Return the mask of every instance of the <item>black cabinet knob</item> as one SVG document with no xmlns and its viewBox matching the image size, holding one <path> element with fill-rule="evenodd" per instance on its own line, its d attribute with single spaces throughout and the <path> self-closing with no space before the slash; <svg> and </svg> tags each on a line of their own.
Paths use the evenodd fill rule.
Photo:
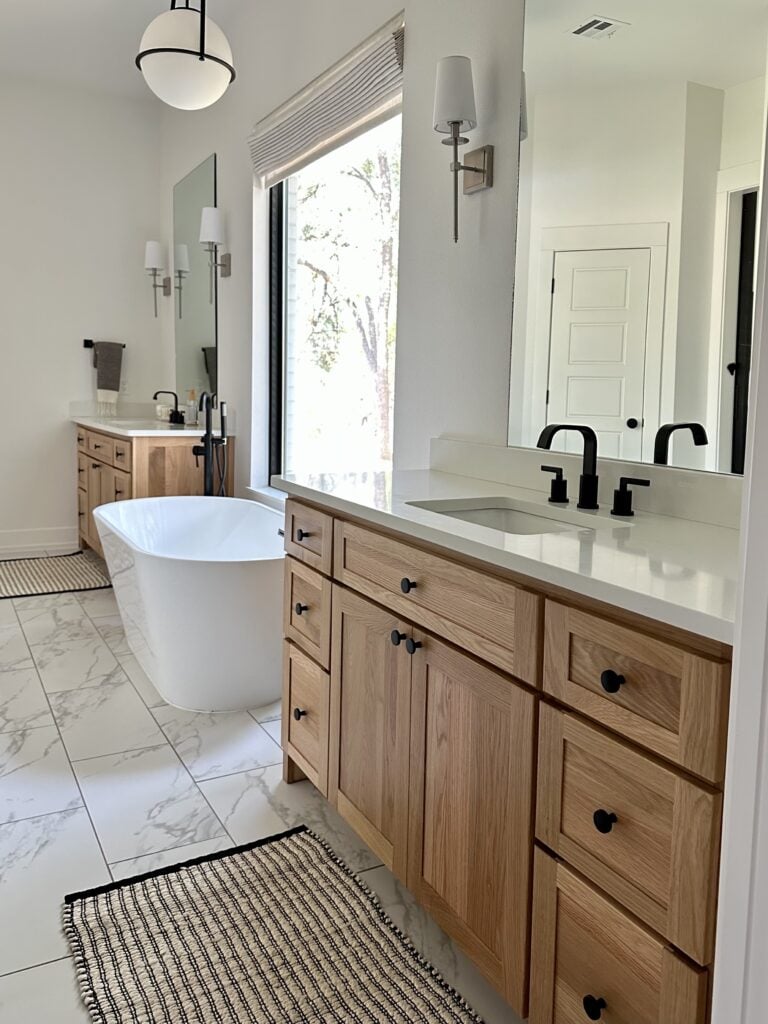
<svg viewBox="0 0 768 1024">
<path fill-rule="evenodd" d="M 630 429 L 637 429 L 640 424 L 638 418 L 630 417 L 626 422 L 626 426 Z"/>
<path fill-rule="evenodd" d="M 301 616 L 309 610 L 309 606 L 297 602 L 294 607 L 294 610 L 297 616 Z"/>
<path fill-rule="evenodd" d="M 408 579 L 409 578 L 405 577 L 401 580 L 400 586 L 403 593 L 406 594 L 410 593 L 410 591 L 417 588 L 417 583 Z"/>
<path fill-rule="evenodd" d="M 583 999 L 583 1005 L 586 1016 L 593 1021 L 597 1021 L 601 1019 L 602 1011 L 608 1007 L 605 999 L 591 995 L 586 995 Z"/>
<path fill-rule="evenodd" d="M 621 686 L 625 684 L 626 680 L 624 676 L 610 669 L 602 672 L 600 679 L 601 685 L 605 692 L 610 694 L 614 694 L 618 692 Z"/>
<path fill-rule="evenodd" d="M 402 641 L 406 639 L 406 633 L 401 633 L 396 629 L 392 631 L 390 636 L 391 642 L 394 646 L 399 646 Z"/>
<path fill-rule="evenodd" d="M 616 814 L 602 809 L 597 809 L 593 815 L 593 822 L 596 830 L 602 834 L 608 834 L 612 831 L 613 825 L 617 823 L 618 819 Z"/>
<path fill-rule="evenodd" d="M 412 638 L 408 638 L 406 642 L 406 649 L 409 655 L 414 655 L 417 650 L 423 647 L 423 643 L 416 641 Z"/>
<path fill-rule="evenodd" d="M 300 721 L 302 717 L 307 716 L 308 712 L 297 707 L 293 712 L 293 716 L 296 721 Z"/>
<path fill-rule="evenodd" d="M 312 536 L 312 534 L 303 530 L 304 529 L 299 528 L 296 532 L 296 538 L 300 543 Z"/>
</svg>

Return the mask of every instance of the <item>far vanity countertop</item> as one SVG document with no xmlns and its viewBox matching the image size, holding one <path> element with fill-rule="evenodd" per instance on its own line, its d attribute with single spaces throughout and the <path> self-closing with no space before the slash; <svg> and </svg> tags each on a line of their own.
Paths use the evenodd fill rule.
<svg viewBox="0 0 768 1024">
<path fill-rule="evenodd" d="M 72 422 L 87 429 L 106 433 L 122 437 L 174 437 L 180 434 L 200 437 L 204 430 L 204 425 L 200 423 L 196 425 L 171 425 L 167 422 L 149 418 L 141 419 L 137 418 L 72 416 Z M 214 429 L 214 435 L 219 436 L 220 430 Z M 233 431 L 227 431 L 230 437 L 234 436 Z"/>
<path fill-rule="evenodd" d="M 414 501 L 489 498 L 508 498 L 532 505 L 527 510 L 556 520 L 564 506 L 550 506 L 544 492 L 434 471 L 423 470 L 386 473 L 354 473 L 275 476 L 271 485 L 299 499 L 400 533 L 523 575 L 731 645 L 738 585 L 739 537 L 738 530 L 638 511 L 632 519 L 622 520 L 609 515 L 610 503 L 604 500 L 599 512 L 580 512 L 572 518 L 582 524 L 590 517 L 595 527 L 580 526 L 568 532 L 522 536 L 470 523 L 409 504 Z M 566 510 L 576 511 L 573 500 Z"/>
</svg>

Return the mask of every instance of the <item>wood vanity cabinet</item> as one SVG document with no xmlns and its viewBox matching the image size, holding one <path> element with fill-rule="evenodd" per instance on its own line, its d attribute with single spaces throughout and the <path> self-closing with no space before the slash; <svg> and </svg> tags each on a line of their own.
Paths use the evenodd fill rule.
<svg viewBox="0 0 768 1024">
<path fill-rule="evenodd" d="M 309 776 L 362 838 L 464 951 L 519 1015 L 536 1024 L 577 1024 L 592 1018 L 616 1024 L 706 1024 L 713 957 L 731 649 L 573 595 L 549 593 L 546 587 L 291 500 L 286 503 L 286 717 L 302 699 L 295 740 L 284 721 L 285 780 Z"/>
<path fill-rule="evenodd" d="M 100 505 L 132 498 L 204 493 L 202 460 L 198 466 L 191 448 L 200 441 L 196 435 L 186 433 L 177 437 L 137 437 L 127 438 L 77 426 L 78 521 L 80 544 L 102 552 L 92 510 Z M 228 445 L 227 493 L 233 494 L 234 441 L 230 438 Z"/>
</svg>

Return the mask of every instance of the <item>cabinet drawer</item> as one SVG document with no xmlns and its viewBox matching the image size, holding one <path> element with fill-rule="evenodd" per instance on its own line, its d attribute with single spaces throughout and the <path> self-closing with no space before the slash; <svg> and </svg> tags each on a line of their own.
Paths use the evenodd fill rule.
<svg viewBox="0 0 768 1024">
<path fill-rule="evenodd" d="M 333 522 L 332 517 L 301 504 L 292 499 L 287 499 L 285 507 L 285 548 L 286 552 L 327 576 L 331 576 L 332 566 Z"/>
<path fill-rule="evenodd" d="M 543 705 L 540 716 L 538 787 L 536 837 L 701 965 L 711 963 L 713 951 L 721 810 L 722 798 L 571 715 Z"/>
<path fill-rule="evenodd" d="M 77 473 L 78 487 L 82 489 L 86 489 L 88 480 L 88 457 L 84 454 L 79 452 L 77 459 Z"/>
<path fill-rule="evenodd" d="M 724 772 L 730 665 L 691 653 L 685 649 L 587 613 L 548 600 L 546 605 L 544 689 L 565 703 L 654 752 L 717 784 L 722 781 Z"/>
<path fill-rule="evenodd" d="M 89 431 L 86 435 L 87 452 L 102 461 L 111 465 L 114 460 L 114 439 L 102 434 L 94 433 Z"/>
<path fill-rule="evenodd" d="M 532 685 L 539 685 L 539 650 L 542 598 L 513 584 L 438 555 L 426 552 L 410 545 L 345 522 L 336 521 L 334 577 L 362 593 Z"/>
<path fill-rule="evenodd" d="M 286 636 L 322 665 L 327 670 L 330 666 L 331 605 L 332 587 L 330 580 L 290 557 L 285 557 L 284 609 L 284 631 Z"/>
<path fill-rule="evenodd" d="M 603 1020 L 607 1024 L 705 1024 L 709 972 L 689 965 L 659 939 L 559 862 L 537 848 L 535 864 L 530 1024 L 583 1024 L 588 1020 Z"/>
<path fill-rule="evenodd" d="M 131 498 L 132 494 L 132 480 L 131 475 L 116 469 L 109 469 L 104 472 L 102 500 L 105 503 L 109 502 L 127 500 Z"/>
<path fill-rule="evenodd" d="M 286 640 L 284 647 L 282 744 L 285 751 L 323 795 L 328 795 L 328 734 L 330 685 L 328 674 L 296 647 Z"/>
<path fill-rule="evenodd" d="M 114 439 L 113 444 L 113 465 L 118 469 L 130 473 L 132 466 L 132 446 L 130 441 Z"/>
</svg>

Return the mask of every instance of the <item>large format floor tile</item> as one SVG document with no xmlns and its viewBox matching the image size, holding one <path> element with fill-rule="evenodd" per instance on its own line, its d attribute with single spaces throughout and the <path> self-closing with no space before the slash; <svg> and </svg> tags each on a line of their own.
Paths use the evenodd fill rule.
<svg viewBox="0 0 768 1024">
<path fill-rule="evenodd" d="M 159 869 L 180 864 L 196 858 L 203 857 L 233 848 L 233 843 L 228 834 L 217 838 L 140 857 L 110 865 L 111 872 L 115 880 L 128 878 Z"/>
<path fill-rule="evenodd" d="M 277 701 L 259 708 L 253 709 L 250 712 L 257 722 L 262 723 L 281 719 L 281 699 Z"/>
<path fill-rule="evenodd" d="M 397 881 L 386 867 L 382 866 L 365 872 L 361 878 L 377 895 L 384 911 L 392 920 L 412 941 L 421 954 L 432 963 L 448 984 L 457 989 L 487 1024 L 521 1024 L 520 1019 L 497 993 L 488 984 L 477 969 L 423 909 L 418 906 L 409 891 Z"/>
<path fill-rule="evenodd" d="M 36 671 L 32 668 L 0 673 L 0 732 L 18 731 L 54 724 L 45 694 Z"/>
<path fill-rule="evenodd" d="M 57 729 L 52 725 L 27 730 L 0 734 L 0 824 L 82 806 L 81 797 Z"/>
<path fill-rule="evenodd" d="M 57 643 L 64 641 L 74 640 L 97 635 L 96 627 L 86 615 L 79 604 L 76 602 L 72 604 L 64 604 L 52 607 L 30 608 L 17 606 L 17 613 L 28 644 Z"/>
<path fill-rule="evenodd" d="M 281 750 L 254 719 L 246 712 L 226 714 L 201 714 L 180 710 L 167 705 L 153 710 L 155 717 L 194 778 L 199 780 L 217 777 L 282 762 Z"/>
<path fill-rule="evenodd" d="M 225 831 L 167 742 L 160 746 L 76 762 L 74 767 L 105 854 L 110 863 L 134 858 L 223 836 Z"/>
<path fill-rule="evenodd" d="M 27 612 L 33 610 L 39 610 L 57 608 L 65 606 L 71 606 L 78 607 L 78 602 L 76 596 L 71 593 L 61 593 L 59 594 L 40 595 L 25 597 L 18 597 L 13 599 L 13 603 L 17 610 Z"/>
<path fill-rule="evenodd" d="M 95 685 L 119 670 L 118 661 L 99 635 L 79 639 L 31 646 L 31 650 L 45 689 L 49 693 Z"/>
<path fill-rule="evenodd" d="M 0 672 L 27 669 L 34 667 L 23 631 L 19 625 L 0 626 Z"/>
<path fill-rule="evenodd" d="M 81 592 L 76 595 L 78 602 L 90 618 L 119 614 L 114 591 L 110 588 Z"/>
<path fill-rule="evenodd" d="M 125 674 L 120 671 L 95 686 L 50 694 L 51 707 L 68 754 L 72 761 L 162 744 L 165 740 L 162 732 Z"/>
<path fill-rule="evenodd" d="M 86 1024 L 91 1018 L 79 994 L 73 961 L 68 958 L 31 968 L 0 978 L 0 1020 L 9 1024 L 81 1024 Z"/>
<path fill-rule="evenodd" d="M 96 617 L 92 620 L 99 634 L 116 656 L 129 655 L 131 651 L 127 641 L 121 618 L 117 612 L 110 615 Z"/>
<path fill-rule="evenodd" d="M 351 830 L 335 811 L 310 783 L 304 782 L 288 785 L 282 781 L 282 765 L 262 769 L 199 783 L 201 789 L 234 840 L 238 844 L 248 843 L 299 825 L 304 824 L 326 840 L 354 871 L 359 871 L 378 865 L 380 861 Z"/>
<path fill-rule="evenodd" d="M 0 599 L 0 628 L 19 625 L 13 603 L 10 599 Z"/>
<path fill-rule="evenodd" d="M 69 955 L 69 950 L 61 929 L 61 907 L 65 894 L 108 883 L 110 878 L 85 809 L 81 808 L 0 826 L 0 918 L 4 923 L 0 931 L 0 971 L 7 973 Z M 34 1017 L 22 1019 L 32 1024 Z"/>
<path fill-rule="evenodd" d="M 121 665 L 148 708 L 154 708 L 162 706 L 166 703 L 144 671 L 135 656 L 131 655 L 121 655 L 119 660 Z"/>
</svg>

